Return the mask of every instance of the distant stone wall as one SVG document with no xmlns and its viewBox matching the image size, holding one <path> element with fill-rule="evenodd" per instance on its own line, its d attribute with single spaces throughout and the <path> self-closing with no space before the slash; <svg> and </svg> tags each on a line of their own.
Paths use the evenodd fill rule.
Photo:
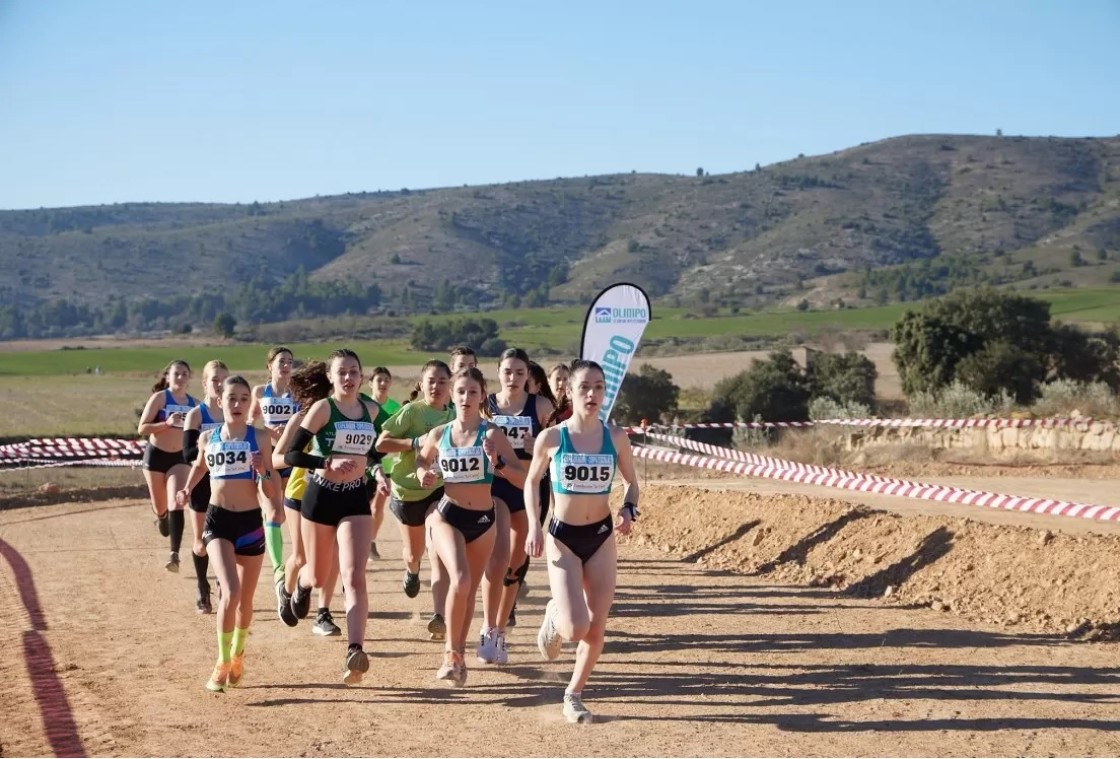
<svg viewBox="0 0 1120 759">
<path fill-rule="evenodd" d="M 1114 422 L 1093 422 L 1084 427 L 1047 429 L 1034 427 L 1020 428 L 929 429 L 925 428 L 870 428 L 847 433 L 844 446 L 850 451 L 866 447 L 911 442 L 939 449 L 968 449 L 996 454 L 1028 450 L 1068 450 L 1120 453 L 1120 432 Z"/>
</svg>

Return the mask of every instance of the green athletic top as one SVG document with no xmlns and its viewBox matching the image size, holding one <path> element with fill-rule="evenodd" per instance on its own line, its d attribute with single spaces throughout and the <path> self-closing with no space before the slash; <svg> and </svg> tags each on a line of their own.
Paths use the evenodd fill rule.
<svg viewBox="0 0 1120 759">
<path fill-rule="evenodd" d="M 372 448 L 377 436 L 375 424 L 371 419 L 368 407 L 362 402 L 362 417 L 355 421 L 342 414 L 332 398 L 328 398 L 330 417 L 327 423 L 314 435 L 311 453 L 324 458 L 334 454 L 366 456 Z"/>
<path fill-rule="evenodd" d="M 390 398 L 385 403 L 380 406 L 381 409 L 375 422 L 375 425 L 379 431 L 384 429 L 384 426 L 388 419 L 399 411 L 402 407 L 400 403 L 395 400 Z M 399 455 L 396 453 L 387 454 L 382 458 L 381 463 L 384 471 L 388 476 L 399 459 Z"/>
<path fill-rule="evenodd" d="M 431 407 L 425 401 L 417 400 L 405 405 L 383 425 L 382 430 L 391 438 L 406 439 L 423 436 L 436 427 L 454 420 L 454 411 L 449 407 L 442 411 Z M 401 501 L 410 502 L 421 500 L 431 495 L 442 483 L 437 484 L 435 488 L 425 489 L 421 488 L 416 473 L 416 458 L 415 451 L 411 449 L 397 454 L 397 460 L 390 473 L 393 497 Z"/>
</svg>

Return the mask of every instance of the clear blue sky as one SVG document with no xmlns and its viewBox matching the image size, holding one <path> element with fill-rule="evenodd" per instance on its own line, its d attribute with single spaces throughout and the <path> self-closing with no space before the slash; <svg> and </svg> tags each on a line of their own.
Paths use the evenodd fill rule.
<svg viewBox="0 0 1120 759">
<path fill-rule="evenodd" d="M 1120 134 L 1120 2 L 1116 0 L 703 0 L 657 1 L 424 0 L 314 3 L 279 0 L 175 3 L 101 0 L 0 0 L 0 209 L 137 201 L 267 201 L 366 190 L 434 187 L 628 171 L 691 173 L 699 166 L 718 174 L 906 133 L 959 133 L 1098 136 Z"/>
</svg>

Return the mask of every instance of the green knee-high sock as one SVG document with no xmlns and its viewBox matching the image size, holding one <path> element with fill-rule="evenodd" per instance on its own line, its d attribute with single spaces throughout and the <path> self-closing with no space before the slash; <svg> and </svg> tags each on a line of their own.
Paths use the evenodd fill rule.
<svg viewBox="0 0 1120 759">
<path fill-rule="evenodd" d="M 219 629 L 217 633 L 218 643 L 219 662 L 228 663 L 231 661 L 231 643 L 235 632 L 224 632 Z"/>
<path fill-rule="evenodd" d="M 243 655 L 249 628 L 235 628 L 232 634 L 232 655 L 236 656 Z"/>
<path fill-rule="evenodd" d="M 283 567 L 283 536 L 281 524 L 273 522 L 267 522 L 265 525 L 265 536 L 266 548 L 274 573 L 282 571 Z"/>
</svg>

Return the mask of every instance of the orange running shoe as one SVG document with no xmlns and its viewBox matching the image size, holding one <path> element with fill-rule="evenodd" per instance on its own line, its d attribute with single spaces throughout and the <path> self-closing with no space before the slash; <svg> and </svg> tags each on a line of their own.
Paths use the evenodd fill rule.
<svg viewBox="0 0 1120 759">
<path fill-rule="evenodd" d="M 244 673 L 244 653 L 233 655 L 230 663 L 227 683 L 229 687 L 239 687 Z"/>
<path fill-rule="evenodd" d="M 227 687 L 230 673 L 231 663 L 223 662 L 218 661 L 215 666 L 212 674 L 206 685 L 207 690 L 214 692 L 224 692 Z"/>
</svg>

